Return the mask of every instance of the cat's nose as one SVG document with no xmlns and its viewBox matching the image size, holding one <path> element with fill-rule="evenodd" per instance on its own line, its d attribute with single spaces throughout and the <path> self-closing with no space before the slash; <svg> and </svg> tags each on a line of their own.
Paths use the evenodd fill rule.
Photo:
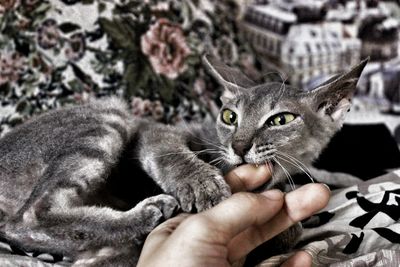
<svg viewBox="0 0 400 267">
<path fill-rule="evenodd" d="M 250 149 L 252 145 L 251 144 L 244 141 L 237 141 L 232 144 L 232 147 L 235 153 L 239 156 L 243 158 L 245 155 Z"/>
</svg>

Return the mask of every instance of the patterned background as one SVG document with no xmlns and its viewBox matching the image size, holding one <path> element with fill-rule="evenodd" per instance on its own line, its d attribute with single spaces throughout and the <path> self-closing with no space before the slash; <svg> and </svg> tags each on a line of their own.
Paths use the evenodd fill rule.
<svg viewBox="0 0 400 267">
<path fill-rule="evenodd" d="M 400 145 L 400 90 L 399 27 L 400 10 L 398 1 L 356 0 L 225 0 L 221 1 L 199 0 L 0 0 L 0 136 L 33 115 L 62 106 L 87 102 L 90 98 L 118 95 L 125 98 L 130 104 L 133 115 L 151 117 L 158 121 L 173 123 L 193 120 L 198 121 L 217 114 L 221 89 L 205 71 L 200 59 L 204 52 L 212 53 L 225 62 L 240 69 L 256 81 L 286 81 L 307 90 L 337 72 L 341 71 L 369 55 L 371 60 L 359 84 L 358 92 L 341 138 L 350 141 L 343 162 L 359 171 L 369 166 L 376 166 L 378 159 L 386 163 L 399 152 L 396 143 Z M 375 180 L 333 192 L 331 204 L 310 223 L 304 237 L 304 249 L 314 255 L 315 266 L 323 266 L 340 261 L 336 266 L 398 266 L 398 207 L 399 184 L 395 181 L 400 176 L 397 171 Z M 38 261 L 59 261 L 63 259 L 37 254 L 31 255 L 0 242 L 1 261 L 35 266 L 36 261 L 24 256 L 37 256 Z M 265 262 L 263 266 L 274 266 L 288 255 L 283 255 Z M 338 157 L 333 162 L 329 157 L 324 161 L 339 166 Z M 334 140 L 334 146 L 343 154 L 342 146 Z M 353 159 L 364 155 L 358 166 Z M 384 126 L 385 130 L 378 132 L 374 125 Z M 348 129 L 354 126 L 361 126 L 355 132 Z M 399 166 L 397 157 L 392 167 Z M 380 170 L 388 168 L 387 163 Z"/>
<path fill-rule="evenodd" d="M 116 94 L 124 97 L 131 103 L 132 113 L 139 116 L 150 116 L 159 121 L 176 123 L 184 119 L 195 120 L 216 112 L 217 108 L 215 101 L 219 93 L 217 86 L 204 72 L 200 59 L 205 50 L 219 55 L 225 61 L 241 68 L 250 74 L 259 73 L 255 67 L 255 57 L 248 45 L 238 40 L 236 20 L 241 8 L 235 1 L 186 1 L 170 0 L 166 1 L 148 0 L 117 1 L 99 0 L 45 0 L 1 0 L 0 5 L 0 111 L 1 133 L 36 113 L 68 104 L 85 102 L 90 98 Z"/>
<path fill-rule="evenodd" d="M 286 81 L 306 89 L 321 80 L 348 67 L 345 61 L 329 61 L 329 55 L 334 59 L 346 58 L 344 52 L 351 48 L 351 63 L 355 63 L 369 51 L 373 52 L 374 39 L 362 37 L 366 29 L 377 32 L 379 41 L 384 34 L 391 36 L 389 41 L 398 48 L 398 17 L 400 12 L 397 4 L 392 2 L 366 1 L 292 1 L 288 4 L 281 1 L 255 1 L 233 0 L 218 1 L 202 0 L 128 0 L 113 1 L 103 0 L 1 0 L 0 5 L 0 131 L 3 135 L 9 129 L 37 113 L 64 105 L 85 102 L 91 98 L 117 94 L 124 97 L 131 103 L 132 113 L 139 116 L 150 116 L 159 121 L 174 123 L 184 120 L 199 120 L 208 114 L 215 115 L 218 111 L 220 88 L 205 72 L 200 60 L 201 56 L 205 51 L 215 54 L 227 63 L 241 69 L 256 81 L 275 80 L 282 81 L 288 75 Z M 355 104 L 360 112 L 351 114 L 348 123 L 366 123 L 385 122 L 392 133 L 400 135 L 399 121 L 392 109 L 393 103 L 399 103 L 399 79 L 395 79 L 399 61 L 397 49 L 393 55 L 372 58 L 367 77 L 360 82 L 359 97 Z M 274 46 L 258 37 L 268 35 L 278 23 L 266 15 L 275 13 L 282 19 L 295 19 L 288 24 L 283 23 L 278 57 L 273 57 L 264 51 L 273 51 Z M 340 36 L 338 40 L 325 35 L 328 30 Z M 349 23 L 346 16 L 339 17 L 334 14 L 349 14 L 354 18 Z M 337 34 L 337 24 L 343 25 L 343 29 Z M 335 46 L 340 54 L 329 53 Z M 389 27 L 391 31 L 382 31 L 382 25 Z M 317 50 L 321 42 L 326 49 Z M 254 15 L 268 20 L 255 20 Z M 262 13 L 254 13 L 254 8 Z"/>
</svg>

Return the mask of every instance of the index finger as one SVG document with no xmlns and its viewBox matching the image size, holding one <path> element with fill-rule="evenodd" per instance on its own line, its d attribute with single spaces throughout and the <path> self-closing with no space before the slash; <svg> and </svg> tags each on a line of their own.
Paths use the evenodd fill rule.
<svg viewBox="0 0 400 267">
<path fill-rule="evenodd" d="M 232 193 L 243 191 L 250 191 L 259 187 L 268 181 L 271 176 L 270 166 L 264 165 L 257 166 L 253 165 L 247 164 L 238 167 L 230 171 L 225 177 L 226 182 L 230 185 Z"/>
<path fill-rule="evenodd" d="M 229 245 L 229 250 L 230 252 L 229 259 L 233 262 L 241 258 L 257 246 L 270 239 L 296 223 L 310 216 L 327 205 L 330 197 L 330 192 L 328 188 L 322 184 L 307 184 L 285 195 L 285 202 L 283 208 L 270 220 L 266 224 L 253 227 L 247 229 L 235 237 Z"/>
</svg>

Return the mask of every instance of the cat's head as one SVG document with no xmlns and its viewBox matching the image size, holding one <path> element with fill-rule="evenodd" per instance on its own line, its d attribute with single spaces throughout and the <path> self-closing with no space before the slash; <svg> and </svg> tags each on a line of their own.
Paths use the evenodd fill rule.
<svg viewBox="0 0 400 267">
<path fill-rule="evenodd" d="M 224 156 L 226 162 L 233 166 L 245 163 L 258 164 L 264 164 L 269 161 L 284 166 L 290 171 L 297 165 L 301 165 L 298 161 L 308 164 L 317 157 L 332 137 L 342 126 L 346 114 L 350 108 L 352 97 L 356 89 L 357 82 L 368 60 L 363 61 L 346 73 L 332 78 L 314 89 L 306 92 L 282 83 L 269 83 L 257 85 L 238 70 L 229 67 L 210 57 L 205 57 L 204 61 L 211 73 L 225 88 L 221 98 L 223 104 L 217 119 L 217 131 L 221 144 L 225 147 Z"/>
</svg>

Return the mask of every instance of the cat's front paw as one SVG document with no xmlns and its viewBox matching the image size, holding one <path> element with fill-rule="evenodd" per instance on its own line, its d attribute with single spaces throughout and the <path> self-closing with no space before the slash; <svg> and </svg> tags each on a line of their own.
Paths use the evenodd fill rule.
<svg viewBox="0 0 400 267">
<path fill-rule="evenodd" d="M 145 235 L 149 233 L 157 226 L 162 222 L 172 217 L 179 208 L 178 201 L 173 197 L 169 195 L 164 194 L 160 194 L 146 199 L 141 202 L 134 208 L 135 216 L 138 219 L 143 222 L 142 231 Z"/>
<path fill-rule="evenodd" d="M 212 175 L 196 176 L 191 177 L 183 183 L 179 185 L 176 191 L 176 196 L 180 203 L 181 207 L 184 212 L 188 212 L 195 211 L 199 212 L 210 208 L 216 205 L 223 200 L 227 198 L 232 194 L 230 188 L 221 175 L 217 174 Z"/>
</svg>

